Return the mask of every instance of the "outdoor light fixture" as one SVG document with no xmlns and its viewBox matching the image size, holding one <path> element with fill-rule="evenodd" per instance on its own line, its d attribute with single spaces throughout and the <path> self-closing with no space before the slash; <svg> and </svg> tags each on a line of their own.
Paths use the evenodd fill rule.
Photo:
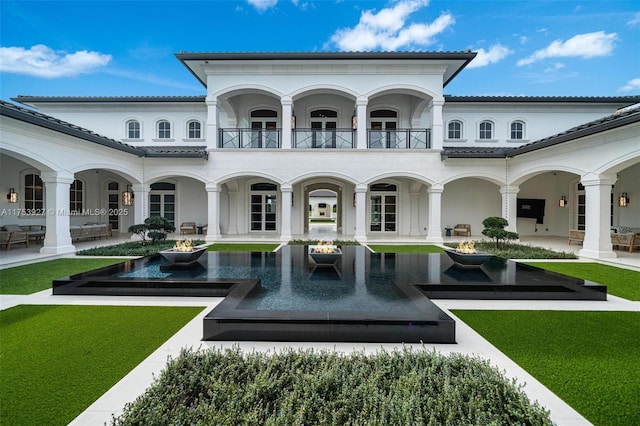
<svg viewBox="0 0 640 426">
<path fill-rule="evenodd" d="M 125 206 L 129 206 L 133 205 L 134 193 L 133 193 L 131 185 L 127 185 L 127 189 L 126 191 L 122 193 L 122 204 Z"/>
<path fill-rule="evenodd" d="M 567 200 L 566 196 L 562 195 L 559 201 L 559 207 L 563 207 L 563 208 L 567 206 Z"/>
<path fill-rule="evenodd" d="M 10 190 L 6 197 L 8 202 L 11 203 L 17 203 L 18 201 L 18 193 L 15 192 L 14 188 L 10 188 Z"/>
<path fill-rule="evenodd" d="M 622 192 L 619 198 L 619 206 L 621 207 L 625 207 L 629 204 L 629 200 L 628 195 L 626 192 Z"/>
</svg>

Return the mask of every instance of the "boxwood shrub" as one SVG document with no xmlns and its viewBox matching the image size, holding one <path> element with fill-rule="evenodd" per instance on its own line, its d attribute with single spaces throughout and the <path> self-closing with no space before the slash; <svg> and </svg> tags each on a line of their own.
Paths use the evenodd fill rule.
<svg viewBox="0 0 640 426">
<path fill-rule="evenodd" d="M 487 361 L 459 354 L 445 356 L 432 352 L 404 348 L 370 355 L 359 352 L 348 354 L 312 350 L 302 351 L 286 350 L 276 353 L 245 353 L 235 349 L 183 350 L 178 357 L 170 361 L 148 390 L 133 402 L 126 405 L 122 415 L 113 419 L 113 425 L 137 425 L 198 424 L 233 425 L 243 424 L 284 425 L 320 424 L 327 425 L 413 424 L 436 425 L 454 424 L 551 425 L 549 413 L 537 403 L 531 403 L 515 380 L 509 380 Z"/>
</svg>

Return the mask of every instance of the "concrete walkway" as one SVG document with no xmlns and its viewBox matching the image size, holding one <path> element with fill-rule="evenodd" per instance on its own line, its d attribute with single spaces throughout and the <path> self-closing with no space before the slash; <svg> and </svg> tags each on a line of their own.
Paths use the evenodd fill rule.
<svg viewBox="0 0 640 426">
<path fill-rule="evenodd" d="M 229 348 L 237 346 L 246 351 L 275 351 L 287 348 L 302 349 L 310 348 L 332 350 L 344 353 L 357 350 L 373 353 L 380 350 L 391 350 L 402 345 L 397 344 L 355 343 L 239 342 L 201 342 L 203 317 L 223 299 L 213 298 L 119 297 L 97 296 L 53 296 L 50 289 L 30 295 L 0 295 L 0 308 L 4 309 L 21 304 L 167 306 L 203 306 L 202 312 L 109 390 L 74 420 L 71 425 L 81 426 L 102 425 L 111 421 L 112 415 L 120 414 L 125 404 L 143 393 L 165 366 L 168 358 L 177 356 L 182 348 Z M 529 396 L 551 411 L 552 420 L 559 425 L 589 425 L 588 421 L 463 322 L 450 313 L 449 309 L 488 309 L 618 311 L 640 311 L 640 302 L 632 302 L 610 295 L 607 302 L 587 301 L 503 301 L 443 300 L 434 302 L 456 320 L 456 339 L 458 343 L 454 345 L 440 344 L 411 344 L 403 345 L 418 349 L 433 350 L 445 354 L 456 352 L 477 356 L 487 359 L 507 375 L 525 384 L 524 390 Z M 0 261 L 5 267 L 50 259 L 41 257 L 33 253 L 26 253 L 13 257 L 9 263 L 5 255 Z M 629 256 L 619 257 L 621 266 L 640 271 L 640 256 Z M 546 243 L 532 244 L 561 250 L 562 241 L 545 239 Z M 82 248 L 106 243 L 104 242 L 85 242 Z M 113 239 L 106 244 L 114 244 Z"/>
</svg>

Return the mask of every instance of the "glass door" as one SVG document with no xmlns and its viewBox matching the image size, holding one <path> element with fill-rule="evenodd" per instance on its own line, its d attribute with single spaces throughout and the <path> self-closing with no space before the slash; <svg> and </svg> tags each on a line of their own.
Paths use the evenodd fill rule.
<svg viewBox="0 0 640 426">
<path fill-rule="evenodd" d="M 277 201 L 275 193 L 268 194 L 266 193 L 260 194 L 252 193 L 251 196 L 250 229 L 255 232 L 266 231 L 277 231 Z"/>
<path fill-rule="evenodd" d="M 171 193 L 150 193 L 149 198 L 149 211 L 151 217 L 157 216 L 161 216 L 168 220 L 175 227 L 175 194 Z"/>
<path fill-rule="evenodd" d="M 337 112 L 330 110 L 316 110 L 311 112 L 311 121 L 310 121 L 312 132 L 312 148 L 336 148 Z"/>
<path fill-rule="evenodd" d="M 112 212 L 117 213 L 119 210 L 120 195 L 119 190 L 119 182 L 109 182 L 107 186 L 107 204 L 108 212 Z M 115 214 L 108 215 L 108 221 L 113 231 L 119 230 L 119 215 Z"/>
<path fill-rule="evenodd" d="M 370 231 L 375 232 L 396 232 L 397 208 L 397 199 L 396 195 L 386 194 L 375 194 L 370 196 L 370 210 L 371 214 Z"/>
</svg>

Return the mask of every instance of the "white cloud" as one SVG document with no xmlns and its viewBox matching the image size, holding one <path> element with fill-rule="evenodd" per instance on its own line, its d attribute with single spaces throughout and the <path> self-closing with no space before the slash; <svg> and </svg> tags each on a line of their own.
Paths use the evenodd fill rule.
<svg viewBox="0 0 640 426">
<path fill-rule="evenodd" d="M 248 3 L 254 7 L 259 11 L 264 11 L 270 8 L 275 7 L 278 2 L 278 0 L 247 0 Z"/>
<path fill-rule="evenodd" d="M 626 84 L 618 89 L 619 92 L 629 92 L 637 90 L 640 91 L 640 78 L 635 78 L 630 80 L 629 80 Z"/>
<path fill-rule="evenodd" d="M 99 68 L 107 65 L 112 59 L 111 55 L 85 50 L 72 53 L 56 51 L 45 45 L 35 45 L 28 49 L 17 47 L 0 47 L 0 71 L 5 72 L 30 75 L 38 77 L 51 78 L 67 77 L 92 72 Z"/>
<path fill-rule="evenodd" d="M 583 34 L 579 34 L 565 41 L 559 40 L 555 40 L 547 47 L 536 51 L 531 55 L 518 61 L 518 66 L 528 65 L 547 58 L 562 57 L 572 57 L 589 58 L 609 55 L 613 51 L 615 42 L 617 39 L 617 33 L 606 33 L 602 31 Z"/>
<path fill-rule="evenodd" d="M 483 67 L 493 63 L 496 63 L 503 59 L 510 54 L 513 53 L 509 48 L 498 43 L 494 45 L 487 51 L 483 48 L 477 49 L 477 55 L 467 67 L 468 68 L 474 68 Z"/>
<path fill-rule="evenodd" d="M 629 26 L 635 26 L 640 24 L 640 12 L 636 12 L 633 16 L 626 24 Z"/>
<path fill-rule="evenodd" d="M 443 13 L 431 23 L 407 23 L 409 16 L 418 10 L 428 5 L 428 0 L 400 0 L 391 7 L 383 9 L 376 13 L 371 10 L 364 11 L 361 15 L 359 23 L 355 27 L 338 29 L 330 39 L 341 51 L 364 51 L 380 49 L 391 51 L 404 47 L 410 47 L 414 45 L 428 45 L 433 43 L 433 37 L 456 22 L 450 13 Z"/>
<path fill-rule="evenodd" d="M 543 71 L 546 73 L 552 73 L 563 68 L 564 68 L 565 64 L 558 62 L 557 62 L 552 65 L 553 66 L 548 67 Z"/>
</svg>

